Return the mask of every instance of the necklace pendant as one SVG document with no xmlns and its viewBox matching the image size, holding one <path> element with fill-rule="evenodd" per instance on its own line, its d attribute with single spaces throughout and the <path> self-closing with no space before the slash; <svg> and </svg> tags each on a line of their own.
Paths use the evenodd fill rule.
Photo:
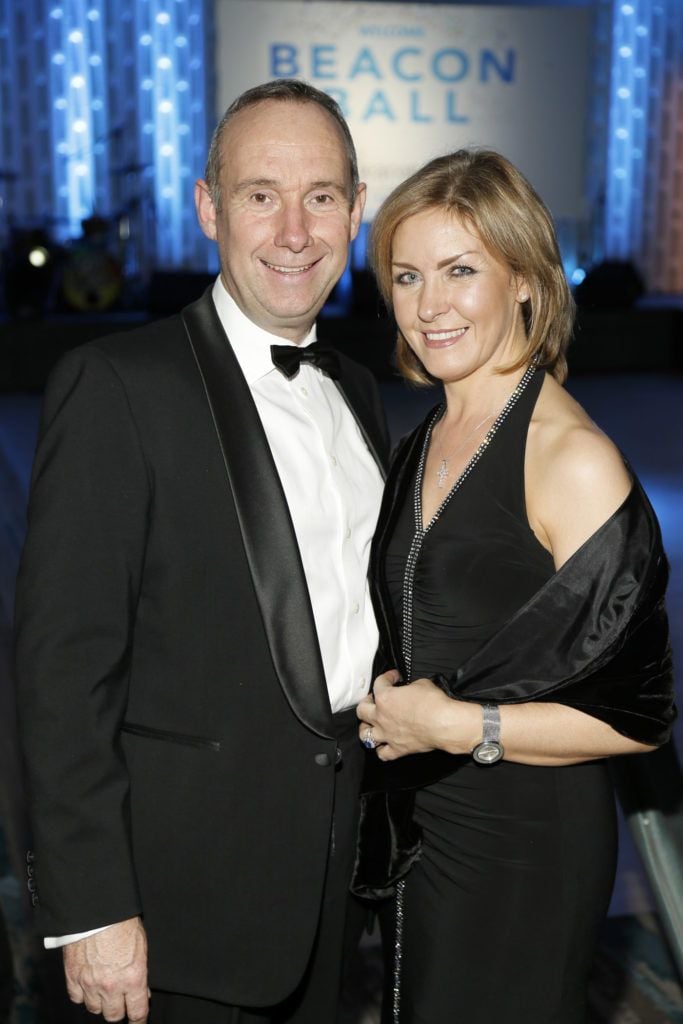
<svg viewBox="0 0 683 1024">
<path fill-rule="evenodd" d="M 445 482 L 449 475 L 448 467 L 446 459 L 442 459 L 440 463 L 439 467 L 437 471 L 437 481 L 439 489 L 443 489 Z"/>
</svg>

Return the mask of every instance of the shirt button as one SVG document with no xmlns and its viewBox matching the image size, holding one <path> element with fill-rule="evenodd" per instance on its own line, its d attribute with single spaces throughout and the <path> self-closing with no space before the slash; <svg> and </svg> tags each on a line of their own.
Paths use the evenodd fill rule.
<svg viewBox="0 0 683 1024">
<path fill-rule="evenodd" d="M 361 676 L 360 679 L 360 685 L 364 688 L 367 684 L 367 679 L 365 676 Z"/>
<path fill-rule="evenodd" d="M 300 392 L 304 397 L 308 395 L 308 391 L 306 387 L 302 385 L 299 389 Z"/>
<path fill-rule="evenodd" d="M 338 465 L 337 464 L 337 460 L 335 456 L 331 454 L 330 458 L 331 464 L 334 466 Z"/>
<path fill-rule="evenodd" d="M 352 533 L 350 526 L 349 528 L 347 528 L 345 535 L 346 539 L 348 539 L 351 537 Z"/>
<path fill-rule="evenodd" d="M 360 608 L 358 602 L 354 602 L 352 606 L 352 611 L 354 615 L 359 613 Z"/>
</svg>

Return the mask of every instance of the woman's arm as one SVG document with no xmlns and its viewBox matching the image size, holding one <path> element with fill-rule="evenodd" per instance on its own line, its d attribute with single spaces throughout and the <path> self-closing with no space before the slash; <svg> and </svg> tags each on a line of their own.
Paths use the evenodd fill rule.
<svg viewBox="0 0 683 1024">
<path fill-rule="evenodd" d="M 445 694 L 430 679 L 419 679 L 407 686 L 394 686 L 399 678 L 397 671 L 389 671 L 375 681 L 374 694 L 364 699 L 358 707 L 361 740 L 365 738 L 368 727 L 372 727 L 372 737 L 378 745 L 377 757 L 388 762 L 410 754 L 439 749 L 454 754 L 469 755 L 482 738 L 482 713 L 480 704 L 455 700 Z M 570 707 L 555 703 L 530 702 L 520 704 L 500 706 L 501 738 L 506 760 L 532 765 L 565 765 L 614 755 L 646 752 L 654 748 L 637 742 L 617 732 L 601 720 Z"/>
</svg>

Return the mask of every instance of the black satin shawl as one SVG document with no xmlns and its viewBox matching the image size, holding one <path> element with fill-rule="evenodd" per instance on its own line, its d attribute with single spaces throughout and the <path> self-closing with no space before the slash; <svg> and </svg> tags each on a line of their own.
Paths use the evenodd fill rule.
<svg viewBox="0 0 683 1024">
<path fill-rule="evenodd" d="M 453 699 L 501 704 L 542 701 L 566 704 L 602 720 L 627 737 L 646 744 L 659 745 L 668 739 L 675 716 L 673 672 L 664 599 L 669 570 L 655 513 L 635 476 L 632 489 L 620 507 L 500 630 L 448 677 L 438 674 L 433 680 Z M 365 774 L 360 843 L 353 889 L 364 895 L 386 895 L 419 853 L 419 836 L 412 822 L 412 792 L 455 771 L 464 758 L 436 751 L 385 763 L 370 753 Z M 427 427 L 423 424 L 398 450 L 388 481 L 371 558 L 373 598 L 381 635 L 377 669 L 395 667 L 405 674 L 399 636 L 383 573 L 385 546 L 411 483 Z"/>
</svg>

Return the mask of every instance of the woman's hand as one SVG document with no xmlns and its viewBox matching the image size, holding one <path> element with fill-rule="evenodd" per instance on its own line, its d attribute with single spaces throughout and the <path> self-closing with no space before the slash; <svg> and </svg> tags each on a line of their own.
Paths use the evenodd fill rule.
<svg viewBox="0 0 683 1024">
<path fill-rule="evenodd" d="M 448 697 L 430 679 L 422 678 L 404 686 L 397 686 L 401 675 L 395 670 L 391 670 L 376 678 L 373 692 L 361 701 L 356 710 L 360 720 L 359 735 L 362 742 L 366 741 L 368 729 L 377 748 L 377 756 L 384 761 L 391 761 L 410 754 L 425 752 L 435 749 L 445 749 L 453 753 L 467 753 L 479 741 L 481 729 L 481 714 L 477 706 L 463 704 Z"/>
<path fill-rule="evenodd" d="M 395 670 L 391 670 L 376 678 L 373 694 L 368 695 L 357 707 L 360 741 L 365 742 L 370 728 L 378 759 L 391 761 L 407 755 L 437 749 L 453 754 L 469 754 L 482 738 L 482 705 L 449 698 L 429 679 L 421 678 L 405 686 L 397 686 L 401 675 Z M 506 760 L 529 765 L 554 766 L 573 764 L 614 755 L 646 752 L 652 748 L 621 735 L 604 722 L 576 709 L 555 703 L 531 702 L 501 707 L 501 736 Z"/>
</svg>

